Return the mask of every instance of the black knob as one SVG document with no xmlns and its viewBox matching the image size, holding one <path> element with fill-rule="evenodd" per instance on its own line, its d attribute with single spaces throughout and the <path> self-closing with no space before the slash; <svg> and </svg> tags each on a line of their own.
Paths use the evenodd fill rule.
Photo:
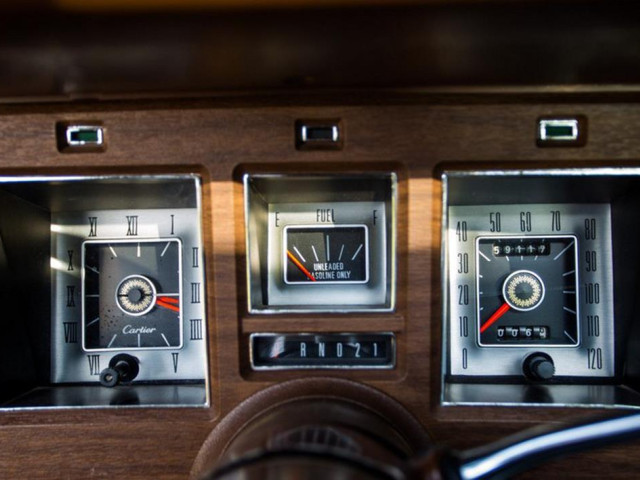
<svg viewBox="0 0 640 480">
<path fill-rule="evenodd" d="M 120 375 L 117 370 L 107 367 L 100 373 L 99 380 L 102 385 L 106 387 L 114 387 L 119 383 L 120 379 Z"/>
<path fill-rule="evenodd" d="M 139 372 L 139 363 L 137 358 L 127 354 L 120 354 L 113 357 L 109 363 L 109 367 L 104 369 L 100 374 L 100 383 L 106 387 L 113 387 L 119 384 L 127 384 L 134 380 L 137 376 Z"/>
<path fill-rule="evenodd" d="M 551 379 L 555 373 L 555 367 L 552 358 L 546 354 L 541 352 L 537 352 L 531 354 L 525 358 L 523 365 L 523 373 L 528 379 L 536 381 L 542 381 Z"/>
</svg>

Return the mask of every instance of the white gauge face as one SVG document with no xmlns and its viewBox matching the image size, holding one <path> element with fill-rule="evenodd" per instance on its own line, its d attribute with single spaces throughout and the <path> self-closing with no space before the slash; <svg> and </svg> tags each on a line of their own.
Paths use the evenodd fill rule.
<svg viewBox="0 0 640 480">
<path fill-rule="evenodd" d="M 542 352 L 552 356 L 557 376 L 609 377 L 614 375 L 614 327 L 610 206 L 606 204 L 509 204 L 497 205 L 448 206 L 445 236 L 446 261 L 445 274 L 448 298 L 445 310 L 445 321 L 448 338 L 448 374 L 454 376 L 522 376 L 522 361 L 531 353 Z"/>
</svg>

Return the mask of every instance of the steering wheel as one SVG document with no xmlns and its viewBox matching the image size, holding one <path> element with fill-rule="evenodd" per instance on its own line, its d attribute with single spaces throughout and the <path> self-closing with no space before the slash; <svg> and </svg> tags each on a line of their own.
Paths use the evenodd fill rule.
<svg viewBox="0 0 640 480">
<path fill-rule="evenodd" d="M 201 449 L 192 469 L 191 478 L 204 480 L 261 479 L 366 479 L 405 480 L 418 479 L 441 480 L 477 480 L 507 478 L 563 455 L 621 441 L 640 437 L 640 413 L 630 413 L 558 427 L 536 427 L 486 446 L 465 451 L 457 451 L 433 445 L 421 424 L 399 403 L 373 388 L 345 380 L 316 378 L 311 380 L 296 380 L 277 385 L 252 396 L 227 415 L 211 433 Z"/>
</svg>

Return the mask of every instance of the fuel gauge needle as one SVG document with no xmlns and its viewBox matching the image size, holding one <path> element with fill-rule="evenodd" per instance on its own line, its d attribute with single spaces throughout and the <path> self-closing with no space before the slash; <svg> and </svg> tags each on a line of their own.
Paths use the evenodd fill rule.
<svg viewBox="0 0 640 480">
<path fill-rule="evenodd" d="M 505 302 L 492 314 L 480 328 L 480 332 L 483 333 L 494 323 L 501 318 L 504 314 L 508 312 L 510 308 L 509 304 Z"/>
<path fill-rule="evenodd" d="M 301 264 L 289 250 L 287 250 L 287 256 L 296 266 L 308 279 L 314 282 L 316 281 L 315 277 Z"/>
</svg>

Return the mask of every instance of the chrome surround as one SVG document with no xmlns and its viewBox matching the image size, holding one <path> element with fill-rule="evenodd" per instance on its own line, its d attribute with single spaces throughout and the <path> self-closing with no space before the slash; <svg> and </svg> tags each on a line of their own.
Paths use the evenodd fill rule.
<svg viewBox="0 0 640 480">
<path fill-rule="evenodd" d="M 640 168 L 606 168 L 562 169 L 499 170 L 444 171 L 441 176 L 442 184 L 442 215 L 443 219 L 441 237 L 444 252 L 448 252 L 448 237 L 450 189 L 449 179 L 464 177 L 572 177 L 572 178 L 603 176 L 619 177 L 630 176 L 640 176 Z M 451 334 L 447 319 L 449 310 L 450 299 L 448 269 L 450 260 L 449 255 L 441 255 L 441 281 L 444 305 L 443 312 L 443 330 L 442 343 L 443 359 L 441 367 L 442 382 L 441 401 L 442 405 L 487 405 L 498 406 L 502 405 L 519 406 L 526 406 L 531 404 L 520 401 L 516 391 L 503 399 L 484 402 L 479 399 L 471 401 L 471 396 L 464 394 L 458 394 L 451 396 L 450 389 L 456 387 L 463 387 L 467 384 L 449 383 L 444 380 L 450 372 L 451 361 L 449 355 L 450 350 Z M 552 403 L 543 402 L 539 405 L 550 406 L 618 406 L 619 402 L 612 399 L 600 399 L 596 397 L 585 397 L 577 394 Z M 605 353 L 611 358 L 609 375 L 613 375 L 613 352 Z M 517 385 L 509 385 L 511 390 L 522 387 Z M 611 267 L 608 267 L 610 277 Z M 611 338 L 608 342 L 612 342 L 613 334 Z M 613 302 L 611 297 L 609 304 Z"/>
<path fill-rule="evenodd" d="M 559 118 L 557 119 L 543 119 L 539 120 L 538 129 L 538 139 L 545 142 L 573 142 L 579 139 L 579 123 L 577 119 L 569 119 L 571 118 L 563 119 Z M 555 136 L 549 137 L 547 133 L 547 127 L 571 127 L 571 135 Z"/>
<path fill-rule="evenodd" d="M 127 386 L 134 393 L 140 402 L 136 404 L 124 404 L 118 403 L 118 397 L 122 395 L 121 389 L 115 388 L 106 388 L 99 385 L 70 385 L 45 387 L 41 390 L 46 390 L 53 401 L 49 404 L 41 406 L 15 406 L 15 400 L 0 407 L 0 412 L 10 412 L 74 410 L 81 410 L 85 411 L 105 408 L 123 410 L 146 408 L 204 409 L 210 407 L 208 381 L 201 384 L 135 385 Z"/>
<path fill-rule="evenodd" d="M 103 146 L 104 140 L 103 127 L 99 126 L 83 125 L 70 125 L 65 128 L 65 138 L 67 145 L 72 147 L 93 146 Z M 95 132 L 97 136 L 97 141 L 72 140 L 72 133 L 86 132 L 91 131 Z"/>
<path fill-rule="evenodd" d="M 252 333 L 249 337 L 249 353 L 251 368 L 256 371 L 300 370 L 389 370 L 395 368 L 397 361 L 396 338 L 394 332 L 366 332 L 348 333 L 344 332 L 338 333 L 313 332 L 275 333 L 271 332 L 267 333 L 259 332 L 261 333 Z M 254 338 L 261 337 L 303 336 L 304 335 L 333 337 L 346 336 L 373 335 L 386 336 L 390 338 L 392 362 L 386 365 L 366 366 L 333 365 L 321 366 L 317 365 L 281 366 L 256 366 L 254 363 Z"/>
<path fill-rule="evenodd" d="M 53 188 L 51 199 L 56 206 L 49 211 L 52 218 L 50 223 L 51 235 L 50 249 L 51 277 L 51 317 L 49 322 L 51 329 L 51 384 L 46 386 L 41 385 L 23 393 L 0 406 L 0 412 L 16 412 L 52 410 L 76 410 L 151 408 L 208 408 L 211 402 L 208 368 L 208 362 L 204 255 L 202 233 L 202 204 L 201 177 L 197 174 L 164 174 L 136 175 L 130 174 L 104 175 L 48 175 L 0 176 L 0 185 L 32 185 L 42 184 L 44 188 Z M 69 318 L 57 315 L 56 303 L 64 303 L 64 284 L 61 297 L 56 290 L 56 269 L 65 276 L 66 281 L 80 289 L 80 268 L 68 272 L 65 245 L 57 252 L 57 237 L 60 232 L 53 220 L 59 214 L 81 215 L 86 212 L 78 209 L 86 206 L 78 202 L 77 196 L 68 198 L 59 190 L 62 185 L 84 183 L 99 191 L 87 199 L 93 210 L 109 209 L 104 196 L 99 193 L 103 187 L 118 184 L 128 184 L 144 186 L 147 193 L 157 194 L 159 185 L 193 184 L 193 188 L 176 203 L 172 203 L 174 191 L 166 197 L 157 197 L 162 210 L 191 210 L 194 222 L 193 239 L 199 247 L 198 258 L 202 290 L 202 339 L 197 348 L 192 349 L 195 355 L 192 363 L 195 374 L 183 381 L 173 375 L 169 378 L 163 378 L 159 373 L 164 367 L 160 365 L 151 379 L 154 384 L 137 384 L 138 380 L 145 380 L 144 376 L 139 376 L 133 384 L 126 387 L 132 399 L 139 400 L 128 404 L 121 403 L 122 388 L 111 389 L 100 386 L 97 376 L 89 378 L 75 378 L 73 359 L 78 351 L 82 352 L 81 340 L 71 344 L 74 350 L 71 354 L 63 351 L 64 337 L 62 333 L 62 321 Z M 71 228 L 69 239 L 76 245 L 80 245 L 85 235 L 75 228 Z M 78 367 L 86 368 L 86 357 L 80 353 Z M 154 365 L 153 361 L 136 354 L 146 365 Z M 108 366 L 110 356 L 106 354 L 101 365 Z M 190 251 L 184 258 L 197 258 Z M 137 191 L 132 193 L 132 198 L 136 198 Z M 183 371 L 183 361 L 181 356 L 180 364 Z"/>
<path fill-rule="evenodd" d="M 85 382 L 97 383 L 98 377 L 90 374 L 87 364 L 88 355 L 99 355 L 101 369 L 108 365 L 110 358 L 117 353 L 132 351 L 140 361 L 141 369 L 136 381 L 145 382 L 202 381 L 206 386 L 206 406 L 210 403 L 208 380 L 205 264 L 201 222 L 202 212 L 201 183 L 200 176 L 193 174 L 177 174 L 173 175 L 132 175 L 85 177 L 26 177 L 18 180 L 26 181 L 63 182 L 67 181 L 82 182 L 103 181 L 128 183 L 135 187 L 137 180 L 161 184 L 163 180 L 192 181 L 195 205 L 191 207 L 136 209 L 61 211 L 52 213 L 51 227 L 52 301 L 51 382 L 55 384 Z M 65 308 L 66 285 L 75 286 L 77 293 L 82 291 L 82 268 L 76 267 L 75 271 L 68 272 L 66 266 L 66 254 L 68 249 L 74 249 L 79 253 L 84 241 L 109 242 L 132 242 L 157 241 L 162 239 L 178 241 L 183 247 L 180 262 L 183 268 L 181 291 L 182 297 L 185 282 L 200 283 L 200 303 L 192 304 L 183 299 L 182 312 L 181 347 L 153 349 L 143 348 L 104 349 L 84 351 L 82 338 L 75 343 L 66 344 L 62 328 L 62 321 L 75 321 L 79 322 L 78 333 L 83 335 L 82 309 L 76 308 L 75 316 Z M 139 236 L 134 239 L 126 237 L 125 215 L 134 213 L 147 216 L 139 222 Z M 190 324 L 186 319 L 201 319 L 200 326 L 202 340 L 190 341 L 188 331 Z M 88 237 L 87 216 L 99 216 L 98 237 Z M 181 224 L 176 221 L 174 237 L 167 237 L 170 227 L 169 220 L 170 214 L 182 219 Z M 185 263 L 190 265 L 194 252 L 187 246 L 197 248 L 197 258 L 198 268 L 184 268 Z M 174 368 L 174 354 L 179 354 L 179 368 Z M 7 179 L 0 178 L 0 183 L 15 181 L 15 178 Z"/>
<path fill-rule="evenodd" d="M 251 242 L 257 242 L 258 233 L 251 226 L 251 195 L 250 180 L 255 177 L 261 178 L 278 179 L 313 178 L 319 181 L 330 181 L 334 178 L 338 181 L 342 176 L 330 173 L 314 175 L 262 174 L 244 174 L 242 178 L 244 190 L 244 211 L 246 266 L 247 312 L 254 314 L 263 314 L 267 315 L 297 313 L 348 313 L 359 312 L 363 313 L 378 312 L 395 312 L 396 296 L 397 262 L 396 256 L 397 234 L 397 174 L 393 172 L 374 172 L 369 176 L 389 177 L 390 182 L 389 203 L 388 211 L 385 211 L 385 219 L 390 239 L 385 237 L 385 245 L 389 247 L 390 258 L 385 259 L 386 271 L 386 282 L 388 286 L 387 295 L 389 299 L 388 306 L 373 307 L 369 308 L 365 306 L 353 307 L 346 305 L 330 304 L 301 307 L 285 305 L 267 305 L 260 307 L 254 306 L 253 301 L 255 296 L 253 278 L 256 283 L 261 283 L 254 279 L 260 275 L 260 267 L 256 260 L 257 256 Z M 359 177 L 358 173 L 352 176 Z M 266 237 L 270 234 L 265 232 Z"/>
</svg>

